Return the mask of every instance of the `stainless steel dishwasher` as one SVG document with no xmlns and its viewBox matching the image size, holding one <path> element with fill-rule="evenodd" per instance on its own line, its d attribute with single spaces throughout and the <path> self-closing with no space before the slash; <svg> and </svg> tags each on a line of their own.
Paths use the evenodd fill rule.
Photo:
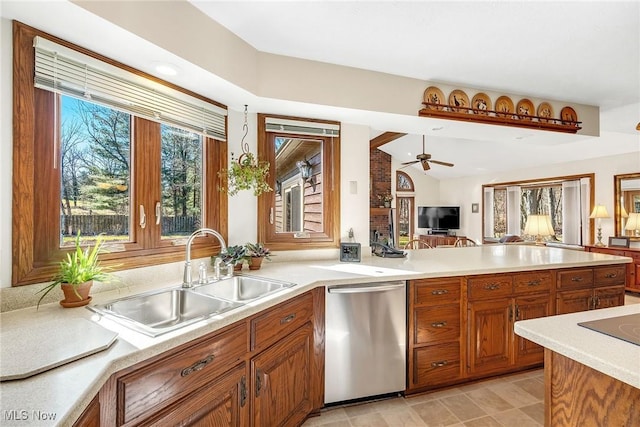
<svg viewBox="0 0 640 427">
<path fill-rule="evenodd" d="M 325 299 L 326 309 L 325 384 L 325 404 L 403 391 L 406 386 L 406 282 L 402 281 L 363 284 L 327 286 Z"/>
</svg>

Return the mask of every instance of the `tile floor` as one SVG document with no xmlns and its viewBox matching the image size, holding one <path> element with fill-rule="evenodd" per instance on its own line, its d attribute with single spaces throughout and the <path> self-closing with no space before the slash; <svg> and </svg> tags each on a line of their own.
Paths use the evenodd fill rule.
<svg viewBox="0 0 640 427">
<path fill-rule="evenodd" d="M 416 427 L 420 426 L 483 427 L 539 427 L 544 425 L 544 416 L 543 395 L 544 391 L 543 370 L 539 369 L 439 391 L 404 398 L 400 397 L 365 403 L 334 407 L 323 410 L 319 416 L 308 419 L 302 426 L 345 427 Z"/>
</svg>

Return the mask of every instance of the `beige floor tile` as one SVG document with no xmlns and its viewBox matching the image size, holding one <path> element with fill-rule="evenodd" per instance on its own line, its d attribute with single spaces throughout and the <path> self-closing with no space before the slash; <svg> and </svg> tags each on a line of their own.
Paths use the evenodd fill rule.
<svg viewBox="0 0 640 427">
<path fill-rule="evenodd" d="M 544 404 L 545 403 L 541 402 L 536 404 L 528 406 L 523 407 L 519 408 L 529 416 L 542 425 L 544 422 Z"/>
<path fill-rule="evenodd" d="M 525 390 L 511 383 L 505 383 L 490 386 L 489 389 L 516 408 L 531 405 L 539 402 L 539 399 L 525 391 Z"/>
<path fill-rule="evenodd" d="M 348 417 L 351 418 L 363 415 L 365 415 L 377 412 L 377 406 L 380 402 L 367 402 L 365 403 L 357 404 L 346 406 L 343 408 Z"/>
<path fill-rule="evenodd" d="M 421 394 L 408 397 L 405 398 L 408 404 L 411 405 L 425 402 L 438 399 L 445 397 L 456 395 L 463 394 L 462 388 L 451 388 L 437 391 L 429 392 Z"/>
<path fill-rule="evenodd" d="M 460 420 L 465 421 L 481 417 L 487 415 L 487 413 L 477 405 L 466 395 L 457 395 L 444 398 L 439 400 Z"/>
<path fill-rule="evenodd" d="M 408 409 L 408 404 L 406 399 L 401 397 L 392 398 L 383 400 L 376 403 L 376 408 L 377 412 L 399 411 L 403 411 Z"/>
<path fill-rule="evenodd" d="M 513 384 L 521 388 L 539 400 L 544 400 L 544 384 L 538 380 L 533 378 L 526 379 L 514 382 Z"/>
<path fill-rule="evenodd" d="M 351 425 L 355 427 L 389 427 L 389 425 L 382 416 L 381 414 L 377 413 L 370 413 L 368 414 L 349 418 Z"/>
<path fill-rule="evenodd" d="M 307 420 L 303 425 L 306 427 L 313 426 L 324 426 L 331 423 L 342 421 L 347 421 L 348 418 L 346 413 L 343 408 L 339 407 L 327 409 L 321 411 L 319 416 L 312 417 Z"/>
<path fill-rule="evenodd" d="M 486 416 L 478 419 L 468 421 L 464 423 L 464 427 L 504 427 L 500 423 L 490 416 Z"/>
<path fill-rule="evenodd" d="M 426 426 L 422 419 L 411 409 L 407 406 L 405 406 L 405 410 L 397 410 L 380 412 L 380 414 L 384 419 L 390 427 L 422 427 Z"/>
<path fill-rule="evenodd" d="M 420 417 L 428 427 L 442 427 L 460 424 L 460 420 L 439 401 L 437 400 L 434 400 L 410 406 Z"/>
<path fill-rule="evenodd" d="M 514 410 L 507 411 L 497 414 L 492 415 L 492 417 L 505 427 L 541 427 L 542 425 L 530 417 L 525 413 L 519 409 L 512 409 Z"/>
<path fill-rule="evenodd" d="M 484 389 L 475 390 L 466 394 L 470 399 L 488 414 L 492 414 L 505 411 L 513 408 L 513 406 L 491 390 L 491 389 L 486 388 Z"/>
</svg>

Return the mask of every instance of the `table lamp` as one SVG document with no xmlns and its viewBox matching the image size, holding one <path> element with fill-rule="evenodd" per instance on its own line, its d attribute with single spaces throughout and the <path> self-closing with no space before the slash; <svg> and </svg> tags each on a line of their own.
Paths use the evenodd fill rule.
<svg viewBox="0 0 640 427">
<path fill-rule="evenodd" d="M 601 220 L 603 218 L 608 218 L 610 217 L 604 205 L 596 205 L 593 209 L 589 218 L 596 219 L 597 223 L 597 229 L 598 231 L 597 236 L 598 240 L 594 246 L 601 247 L 605 246 L 602 241 Z"/>
<path fill-rule="evenodd" d="M 541 237 L 555 235 L 551 222 L 550 215 L 529 215 L 525 226 L 524 233 L 528 235 L 536 236 L 536 245 L 543 245 L 545 244 Z"/>
<path fill-rule="evenodd" d="M 639 236 L 640 234 L 640 213 L 629 213 L 629 214 L 625 228 L 625 230 L 633 231 L 632 232 L 634 237 L 635 236 Z"/>
</svg>

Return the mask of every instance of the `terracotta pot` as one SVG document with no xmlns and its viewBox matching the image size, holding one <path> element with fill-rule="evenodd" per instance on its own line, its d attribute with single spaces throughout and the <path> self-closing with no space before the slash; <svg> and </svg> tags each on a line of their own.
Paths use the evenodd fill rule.
<svg viewBox="0 0 640 427">
<path fill-rule="evenodd" d="M 242 269 L 243 265 L 242 263 L 239 263 L 234 265 L 234 271 L 240 271 Z"/>
<path fill-rule="evenodd" d="M 261 266 L 263 258 L 261 257 L 251 257 L 251 260 L 249 265 L 249 269 L 252 270 L 257 270 L 261 268 Z"/>
<path fill-rule="evenodd" d="M 82 284 L 75 286 L 70 284 L 64 283 L 61 284 L 61 288 L 64 294 L 65 298 L 64 300 L 60 301 L 61 305 L 66 308 L 78 307 L 86 305 L 91 301 L 92 297 L 89 296 L 90 290 L 94 281 L 89 281 Z M 80 297 L 77 297 L 79 293 Z"/>
</svg>

